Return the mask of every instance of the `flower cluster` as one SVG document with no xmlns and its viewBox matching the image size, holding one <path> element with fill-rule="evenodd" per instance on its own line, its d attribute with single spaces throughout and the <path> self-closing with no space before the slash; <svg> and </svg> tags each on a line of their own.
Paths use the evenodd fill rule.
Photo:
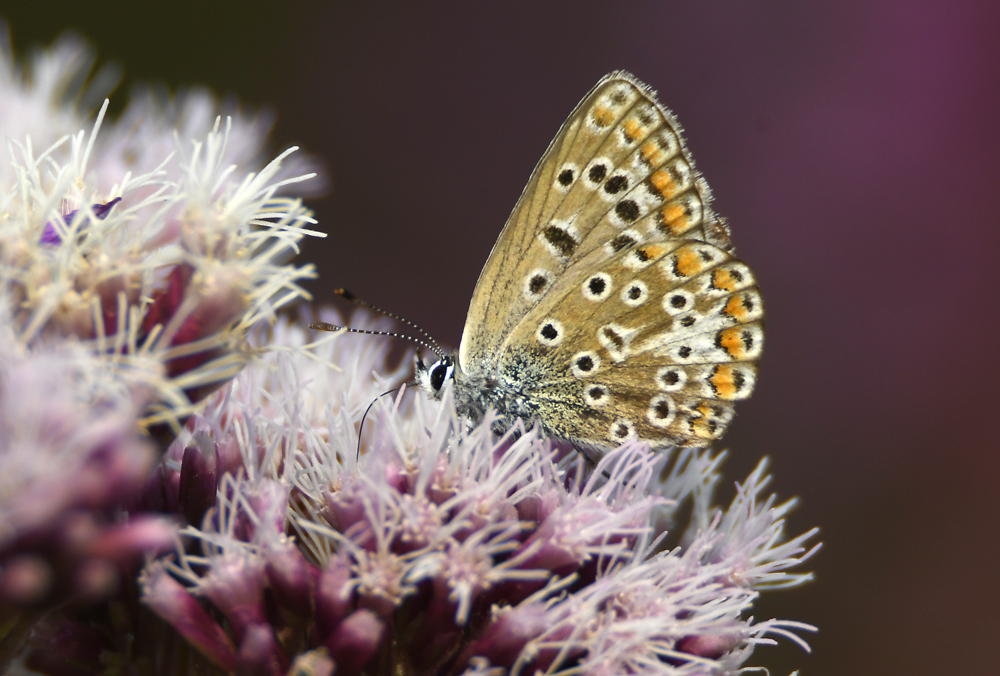
<svg viewBox="0 0 1000 676">
<path fill-rule="evenodd" d="M 759 644 L 811 628 L 794 622 L 747 620 L 745 614 L 761 590 L 804 583 L 811 575 L 789 571 L 812 553 L 804 547 L 814 531 L 786 541 L 782 519 L 794 502 L 779 504 L 762 494 L 769 481 L 763 463 L 743 484 L 727 510 L 711 506 L 721 457 L 704 451 L 678 450 L 672 455 L 651 454 L 642 444 L 625 444 L 590 467 L 582 456 L 523 430 L 495 439 L 488 420 L 471 429 L 456 414 L 449 396 L 439 403 L 400 392 L 389 402 L 378 394 L 401 384 L 403 370 L 385 371 L 383 339 L 339 334 L 309 344 L 304 327 L 281 321 L 262 340 L 272 350 L 211 398 L 170 449 L 161 474 L 167 501 L 201 527 L 187 527 L 175 555 L 152 562 L 141 577 L 145 602 L 189 641 L 212 666 L 225 671 L 284 673 L 301 661 L 335 673 L 460 673 L 500 669 L 499 673 L 730 673 L 739 667 Z M 183 486 L 188 476 L 220 481 L 213 504 Z M 692 503 L 691 526 L 668 545 L 681 505 Z M 359 443 L 357 423 L 372 400 L 377 402 Z M 354 324 L 377 328 L 356 314 Z M 321 319 L 340 324 L 330 313 Z"/>
<path fill-rule="evenodd" d="M 157 425 L 168 433 L 195 409 L 197 401 L 232 377 L 252 356 L 244 338 L 253 325 L 273 318 L 277 308 L 304 295 L 297 280 L 314 275 L 311 266 L 295 267 L 287 263 L 313 220 L 299 199 L 280 195 L 281 190 L 310 176 L 296 175 L 288 151 L 269 162 L 261 162 L 267 119 L 234 113 L 223 121 L 214 98 L 196 91 L 163 105 L 149 92 L 137 95 L 118 120 L 106 120 L 107 100 L 97 112 L 80 104 L 108 83 L 100 73 L 88 80 L 92 56 L 80 40 L 66 38 L 22 69 L 8 51 L 0 51 L 0 127 L 6 158 L 0 162 L 0 624 L 0 670 L 38 616 L 59 605 L 90 603 L 115 593 L 147 555 L 173 546 L 177 519 L 122 509 L 128 502 L 141 500 L 158 452 L 142 431 Z"/>
<path fill-rule="evenodd" d="M 137 403 L 111 397 L 95 397 L 88 382 L 101 374 L 92 370 L 96 360 L 68 352 L 21 356 L 5 354 L 0 375 L 0 595 L 0 615 L 6 620 L 19 610 L 53 605 L 67 599 L 103 598 L 117 587 L 119 568 L 140 562 L 144 552 L 168 550 L 174 541 L 174 522 L 154 515 L 140 515 L 124 523 L 115 513 L 122 500 L 139 494 L 156 458 L 151 444 L 139 436 L 135 424 Z"/>
<path fill-rule="evenodd" d="M 408 389 L 409 356 L 393 364 L 388 340 L 372 335 L 310 334 L 311 309 L 299 304 L 297 321 L 276 310 L 307 295 L 297 284 L 314 271 L 287 263 L 314 221 L 299 200 L 280 193 L 305 178 L 286 152 L 268 163 L 260 159 L 266 121 L 236 113 L 224 122 L 205 93 L 164 100 L 149 92 L 137 95 L 116 122 L 63 103 L 95 96 L 70 89 L 84 82 L 90 59 L 80 43 L 66 39 L 44 54 L 24 73 L 0 53 L 0 129 L 6 134 L 9 162 L 0 164 L 0 627 L 0 672 L 50 674 L 338 674 L 731 674 L 742 668 L 757 645 L 783 637 L 805 646 L 798 634 L 813 627 L 790 621 L 754 621 L 748 613 L 760 592 L 812 579 L 796 568 L 817 549 L 807 544 L 816 531 L 786 538 L 783 517 L 795 505 L 765 493 L 770 480 L 762 462 L 725 508 L 713 501 L 723 456 L 702 448 L 656 453 L 633 441 L 593 461 L 531 429 L 516 427 L 498 439 L 489 414 L 476 426 L 457 415 L 450 393 L 433 402 Z M 386 331 L 389 321 L 357 312 L 352 326 Z M 170 434 L 161 457 L 144 431 Z M 343 325 L 332 309 L 316 318 Z"/>
<path fill-rule="evenodd" d="M 0 291 L 6 296 L 15 340 L 29 349 L 71 339 L 102 355 L 121 381 L 153 388 L 149 423 L 176 423 L 194 409 L 191 404 L 233 376 L 249 358 L 243 345 L 246 332 L 261 319 L 272 319 L 278 307 L 305 294 L 296 282 L 314 274 L 311 265 L 298 268 L 286 264 L 314 222 L 300 200 L 277 194 L 285 186 L 310 178 L 311 174 L 290 176 L 285 165 L 292 148 L 260 168 L 256 163 L 264 137 L 258 120 L 209 116 L 213 101 L 199 92 L 162 108 L 151 94 L 137 96 L 117 122 L 105 123 L 106 100 L 87 133 L 83 113 L 57 104 L 72 94 L 66 88 L 81 79 L 80 65 L 89 63 L 82 45 L 69 40 L 38 59 L 29 77 L 19 75 L 12 61 L 0 57 L 0 80 L 5 84 L 0 109 L 10 157 L 0 173 Z"/>
</svg>

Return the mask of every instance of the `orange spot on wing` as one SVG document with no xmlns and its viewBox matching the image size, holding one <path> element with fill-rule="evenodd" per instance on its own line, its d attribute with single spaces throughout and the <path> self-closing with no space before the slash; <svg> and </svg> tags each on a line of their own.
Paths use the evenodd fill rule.
<svg viewBox="0 0 1000 676">
<path fill-rule="evenodd" d="M 654 141 L 649 141 L 641 147 L 641 156 L 644 162 L 651 166 L 658 166 L 665 158 L 665 154 L 660 147 L 659 144 Z"/>
<path fill-rule="evenodd" d="M 720 397 L 724 399 L 729 399 L 735 396 L 737 389 L 733 368 L 728 365 L 721 365 L 716 368 L 714 374 L 708 379 Z"/>
<path fill-rule="evenodd" d="M 690 276 L 695 274 L 701 270 L 702 264 L 701 258 L 690 247 L 681 247 L 676 253 L 676 263 L 675 268 L 678 274 L 684 276 Z"/>
<path fill-rule="evenodd" d="M 644 246 L 640 249 L 646 256 L 648 260 L 652 260 L 657 259 L 667 252 L 667 248 L 661 245 L 655 244 L 651 244 Z"/>
<path fill-rule="evenodd" d="M 674 180 L 668 171 L 664 169 L 660 169 L 653 174 L 650 178 L 651 183 L 659 192 L 663 198 L 667 199 L 673 196 L 677 191 L 677 186 Z"/>
<path fill-rule="evenodd" d="M 686 215 L 684 207 L 676 203 L 669 203 L 663 207 L 662 212 L 663 221 L 673 234 L 678 235 L 690 229 L 691 225 Z"/>
<path fill-rule="evenodd" d="M 744 321 L 748 319 L 749 313 L 741 296 L 732 296 L 723 311 L 727 315 L 732 317 L 740 321 Z"/>
<path fill-rule="evenodd" d="M 608 127 L 614 120 L 614 114 L 608 107 L 598 105 L 594 108 L 592 117 L 596 124 L 601 127 Z"/>
<path fill-rule="evenodd" d="M 712 429 L 710 417 L 711 413 L 711 409 L 707 404 L 703 403 L 694 408 L 702 415 L 691 420 L 692 430 L 697 436 L 708 438 L 714 438 L 715 434 Z"/>
<path fill-rule="evenodd" d="M 731 291 L 735 290 L 737 281 L 730 272 L 729 270 L 723 269 L 718 269 L 713 273 L 712 282 L 712 286 L 717 289 L 722 290 Z M 727 307 L 727 314 L 729 308 Z"/>
<path fill-rule="evenodd" d="M 636 119 L 628 119 L 623 126 L 623 130 L 626 137 L 630 142 L 634 141 L 641 136 L 643 129 L 642 125 Z"/>
<path fill-rule="evenodd" d="M 746 357 L 745 343 L 741 335 L 741 330 L 737 327 L 726 329 L 719 333 L 718 343 L 720 347 L 724 348 L 733 359 L 742 359 Z"/>
</svg>

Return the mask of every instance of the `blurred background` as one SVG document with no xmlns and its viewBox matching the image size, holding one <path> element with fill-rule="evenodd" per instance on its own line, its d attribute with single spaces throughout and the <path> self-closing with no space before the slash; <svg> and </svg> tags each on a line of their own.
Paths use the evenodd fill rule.
<svg viewBox="0 0 1000 676">
<path fill-rule="evenodd" d="M 767 306 L 767 345 L 757 392 L 743 405 L 727 439 L 729 480 L 742 480 L 763 454 L 771 456 L 778 494 L 803 498 L 789 525 L 793 534 L 819 524 L 825 547 L 811 563 L 818 580 L 806 588 L 764 597 L 755 614 L 818 624 L 809 656 L 790 644 L 760 648 L 751 660 L 778 674 L 899 674 L 990 673 L 1000 635 L 1000 442 L 995 431 L 1000 410 L 1000 184 L 1000 5 L 991 1 L 853 0 L 830 3 L 766 0 L 747 2 L 382 3 L 233 0 L 158 3 L 0 0 L 19 56 L 72 28 L 94 43 L 101 63 L 118 62 L 125 73 L 112 105 L 121 110 L 132 83 L 199 84 L 276 114 L 274 151 L 298 143 L 327 166 L 331 182 L 326 196 L 311 201 L 328 239 L 309 242 L 301 260 L 315 261 L 322 275 L 310 288 L 321 301 L 338 285 L 419 323 L 444 343 L 457 346 L 478 273 L 537 160 L 567 114 L 605 72 L 626 68 L 656 89 L 685 126 L 691 152 L 716 193 L 716 209 L 730 219 L 737 252 L 757 273 Z"/>
</svg>

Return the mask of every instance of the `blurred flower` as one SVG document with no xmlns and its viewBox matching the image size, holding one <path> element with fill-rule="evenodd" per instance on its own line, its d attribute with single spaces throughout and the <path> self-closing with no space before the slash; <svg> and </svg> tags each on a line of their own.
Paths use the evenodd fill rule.
<svg viewBox="0 0 1000 676">
<path fill-rule="evenodd" d="M 140 438 L 135 420 L 142 399 L 125 398 L 100 388 L 100 366 L 93 357 L 80 351 L 38 352 L 23 357 L 12 351 L 5 335 L 0 362 L 0 618 L 4 622 L 25 609 L 50 607 L 64 601 L 102 598 L 117 589 L 120 572 L 141 562 L 143 554 L 171 548 L 177 530 L 173 520 L 150 515 L 125 521 L 118 508 L 122 500 L 139 494 L 157 457 L 149 441 Z"/>
<path fill-rule="evenodd" d="M 112 67 L 90 74 L 94 54 L 78 39 L 69 36 L 37 54 L 26 68 L 15 63 L 0 27 L 0 127 L 7 156 L 0 162 L 0 627 L 0 670 L 4 672 L 30 632 L 35 645 L 48 646 L 35 657 L 55 669 L 76 647 L 99 656 L 91 622 L 68 620 L 75 612 L 111 612 L 110 596 L 127 596 L 142 558 L 174 545 L 179 518 L 130 509 L 142 501 L 158 451 L 140 432 L 165 422 L 176 430 L 204 396 L 227 381 L 254 355 L 244 340 L 254 324 L 274 319 L 277 308 L 305 295 L 298 282 L 314 275 L 312 266 L 295 267 L 287 263 L 314 221 L 299 199 L 283 194 L 309 177 L 287 151 L 268 163 L 263 155 L 269 116 L 232 112 L 223 119 L 214 98 L 198 90 L 168 100 L 149 89 L 135 96 L 117 122 L 105 119 L 108 103 L 94 110 L 118 79 Z M 198 491 L 215 495 L 215 480 Z"/>
<path fill-rule="evenodd" d="M 28 348 L 73 339 L 105 357 L 116 377 L 129 381 L 151 375 L 133 367 L 137 359 L 151 358 L 166 366 L 155 378 L 140 383 L 151 389 L 151 410 L 144 424 L 177 423 L 194 410 L 191 404 L 233 376 L 251 358 L 243 343 L 248 330 L 261 319 L 273 320 L 275 309 L 305 294 L 297 282 L 315 275 L 312 266 L 294 267 L 286 262 L 296 250 L 314 221 L 300 200 L 278 194 L 313 175 L 288 175 L 290 149 L 262 167 L 257 163 L 268 127 L 264 118 L 216 117 L 214 101 L 204 92 L 193 92 L 174 101 L 160 102 L 150 91 L 136 96 L 118 122 L 105 123 L 106 102 L 91 125 L 77 109 L 64 103 L 71 83 L 85 81 L 93 57 L 80 41 L 67 38 L 37 58 L 28 74 L 18 72 L 9 54 L 0 53 L 0 130 L 8 140 L 9 159 L 0 171 L 0 283 L 10 296 L 15 340 Z M 77 131 L 86 123 L 91 132 Z"/>
<path fill-rule="evenodd" d="M 760 591 L 802 584 L 812 575 L 790 571 L 816 550 L 804 547 L 815 531 L 786 540 L 782 520 L 795 501 L 779 504 L 763 493 L 769 481 L 762 462 L 726 510 L 710 506 L 721 456 L 689 449 L 658 456 L 640 444 L 628 444 L 604 456 L 595 468 L 573 451 L 555 446 L 532 431 L 495 440 L 488 420 L 471 430 L 456 414 L 449 396 L 438 404 L 413 395 L 378 399 L 356 456 L 358 423 L 368 404 L 403 380 L 403 368 L 385 373 L 386 341 L 376 337 L 334 334 L 308 344 L 302 325 L 281 322 L 255 339 L 271 349 L 207 402 L 205 413 L 192 419 L 168 453 L 155 493 L 199 526 L 185 528 L 186 545 L 149 565 L 141 578 L 145 603 L 187 640 L 211 666 L 224 671 L 284 673 L 301 661 L 315 661 L 338 674 L 381 673 L 611 673 L 722 674 L 737 671 L 757 645 L 784 636 L 804 646 L 794 632 L 813 629 L 798 622 L 750 620 L 746 615 Z M 181 488 L 196 467 L 207 468 L 219 488 L 210 504 Z M 682 505 L 691 501 L 691 530 L 675 522 Z M 376 328 L 357 314 L 351 325 Z M 340 324 L 340 318 L 327 313 L 322 320 Z"/>
</svg>

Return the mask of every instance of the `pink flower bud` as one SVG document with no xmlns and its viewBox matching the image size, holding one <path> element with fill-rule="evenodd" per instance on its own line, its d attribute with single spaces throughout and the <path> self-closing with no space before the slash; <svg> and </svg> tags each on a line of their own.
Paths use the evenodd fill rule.
<svg viewBox="0 0 1000 676">
<path fill-rule="evenodd" d="M 380 645 L 385 629 L 383 622 L 371 611 L 359 608 L 342 622 L 326 644 L 337 667 L 337 676 L 355 676 L 360 673 L 365 664 L 374 656 Z"/>
<path fill-rule="evenodd" d="M 234 671 L 237 661 L 235 647 L 225 632 L 208 614 L 193 596 L 170 576 L 162 566 L 154 566 L 146 569 L 140 580 L 143 593 L 143 601 L 163 619 L 169 623 L 194 647 L 217 666 L 225 671 Z"/>
</svg>

